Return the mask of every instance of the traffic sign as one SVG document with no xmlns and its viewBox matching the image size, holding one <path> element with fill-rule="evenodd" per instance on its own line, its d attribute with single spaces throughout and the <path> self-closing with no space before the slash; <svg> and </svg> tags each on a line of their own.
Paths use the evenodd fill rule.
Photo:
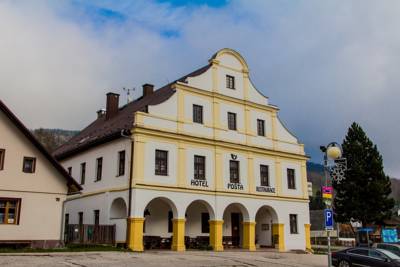
<svg viewBox="0 0 400 267">
<path fill-rule="evenodd" d="M 332 199 L 333 187 L 329 186 L 322 186 L 322 194 L 323 198 L 328 199 Z"/>
<path fill-rule="evenodd" d="M 324 211 L 325 223 L 325 230 L 333 230 L 333 223 L 334 225 L 333 216 L 333 210 L 329 209 L 325 209 Z"/>
</svg>

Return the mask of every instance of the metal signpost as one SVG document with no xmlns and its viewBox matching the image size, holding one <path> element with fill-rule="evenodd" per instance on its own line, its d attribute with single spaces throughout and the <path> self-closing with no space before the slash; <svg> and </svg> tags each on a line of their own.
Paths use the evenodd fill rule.
<svg viewBox="0 0 400 267">
<path fill-rule="evenodd" d="M 325 229 L 327 232 L 327 236 L 328 254 L 328 266 L 331 266 L 331 261 L 332 263 L 331 256 L 331 248 L 330 237 L 330 233 L 333 229 L 334 222 L 333 219 L 333 210 L 331 209 L 326 209 L 324 210 L 325 224 Z"/>
<path fill-rule="evenodd" d="M 325 146 L 319 147 L 324 154 L 324 164 L 325 184 L 322 188 L 322 196 L 326 205 L 327 209 L 324 210 L 325 224 L 325 229 L 327 232 L 328 258 L 328 267 L 332 267 L 331 254 L 330 233 L 334 228 L 333 214 L 332 206 L 333 190 L 332 186 L 328 186 L 329 179 L 332 177 L 339 184 L 344 178 L 345 171 L 347 167 L 347 163 L 345 158 L 341 158 L 342 152 L 339 144 L 333 142 Z M 331 165 L 329 167 L 328 162 L 330 158 Z M 333 167 L 332 165 L 333 160 Z"/>
</svg>

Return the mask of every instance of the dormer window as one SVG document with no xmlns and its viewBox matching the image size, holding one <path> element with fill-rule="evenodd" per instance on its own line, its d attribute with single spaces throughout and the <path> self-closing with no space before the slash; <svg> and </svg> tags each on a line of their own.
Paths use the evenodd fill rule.
<svg viewBox="0 0 400 267">
<path fill-rule="evenodd" d="M 230 75 L 226 75 L 226 87 L 230 89 L 235 89 L 235 77 Z"/>
</svg>

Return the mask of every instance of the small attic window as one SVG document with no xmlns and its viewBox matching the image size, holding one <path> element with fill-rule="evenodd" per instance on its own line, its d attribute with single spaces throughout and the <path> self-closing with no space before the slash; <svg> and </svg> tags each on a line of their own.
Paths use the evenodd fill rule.
<svg viewBox="0 0 400 267">
<path fill-rule="evenodd" d="M 235 77 L 230 75 L 226 75 L 226 87 L 230 89 L 235 89 Z"/>
</svg>

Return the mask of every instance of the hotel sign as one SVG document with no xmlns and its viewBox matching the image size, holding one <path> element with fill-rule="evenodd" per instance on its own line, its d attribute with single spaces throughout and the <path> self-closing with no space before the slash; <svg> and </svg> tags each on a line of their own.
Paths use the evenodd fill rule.
<svg viewBox="0 0 400 267">
<path fill-rule="evenodd" d="M 207 187 L 208 187 L 208 184 L 206 180 L 192 179 L 191 182 L 191 186 Z"/>
</svg>

